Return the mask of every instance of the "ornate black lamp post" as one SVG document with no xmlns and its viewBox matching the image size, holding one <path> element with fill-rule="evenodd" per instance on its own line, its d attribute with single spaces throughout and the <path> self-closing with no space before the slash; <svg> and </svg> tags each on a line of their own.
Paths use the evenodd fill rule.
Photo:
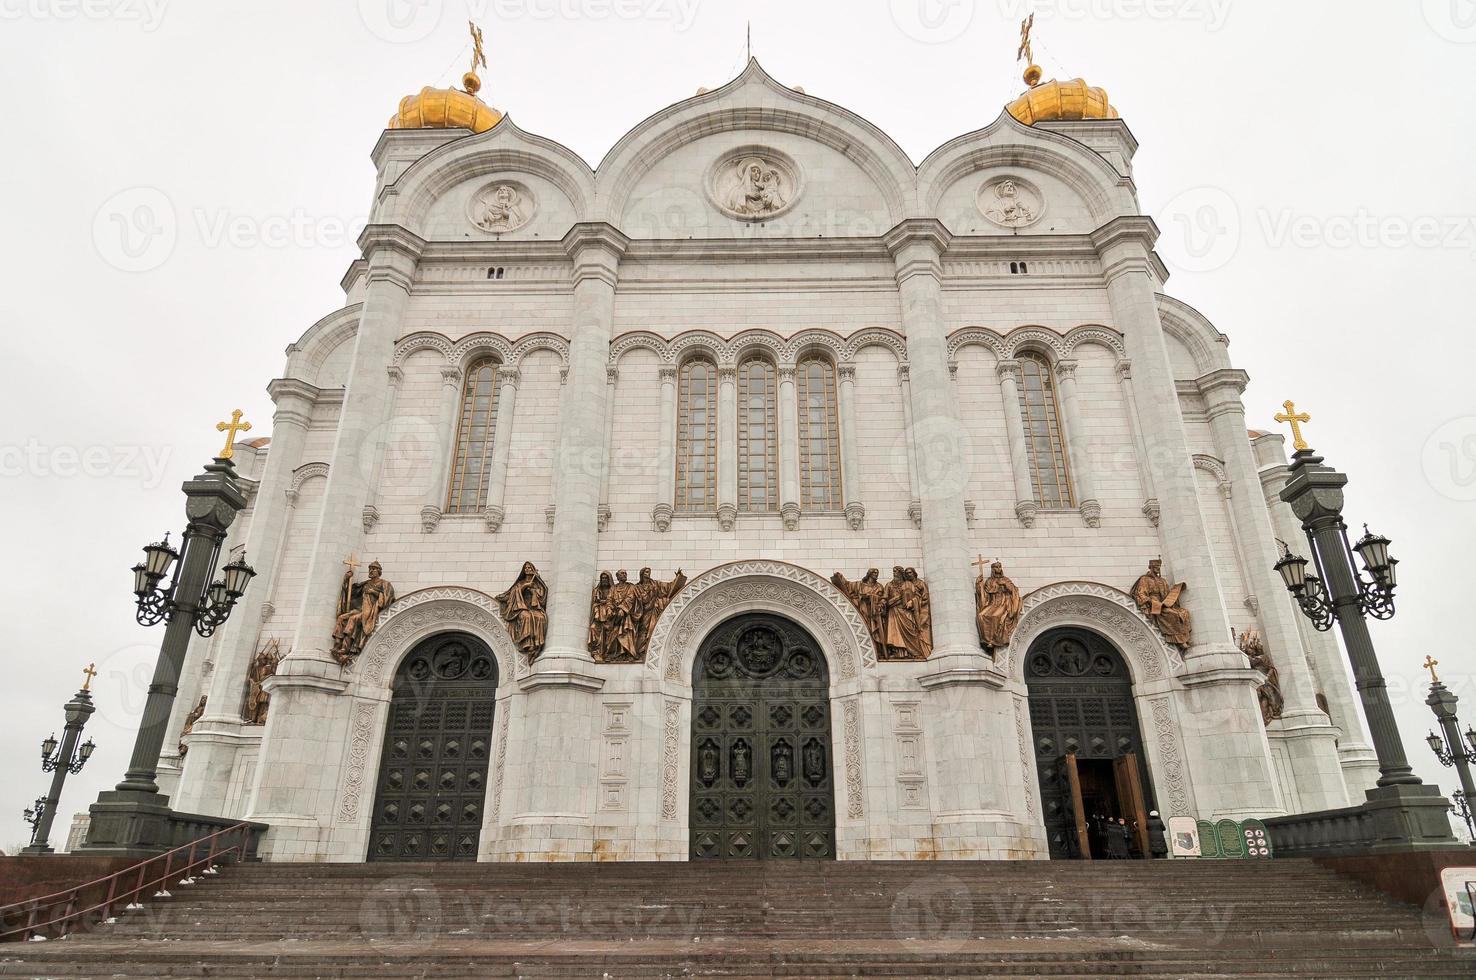
<svg viewBox="0 0 1476 980">
<path fill-rule="evenodd" d="M 1365 842 L 1377 847 L 1448 846 L 1453 842 L 1446 814 L 1448 805 L 1435 787 L 1424 785 L 1408 762 L 1365 617 L 1387 619 L 1393 616 L 1397 561 L 1388 555 L 1389 539 L 1368 532 L 1350 548 L 1342 513 L 1347 476 L 1324 464 L 1303 439 L 1300 426 L 1312 420 L 1289 400 L 1275 420 L 1291 424 L 1295 448 L 1289 481 L 1279 494 L 1302 522 L 1315 563 L 1316 575 L 1308 574 L 1308 560 L 1287 550 L 1276 567 L 1293 598 L 1319 631 L 1338 625 L 1347 649 L 1382 773 L 1375 789 L 1368 791 L 1364 826 L 1373 828 L 1376 839 Z M 1363 573 L 1356 569 L 1352 555 L 1356 552 L 1365 564 Z"/>
<path fill-rule="evenodd" d="M 214 574 L 226 532 L 247 499 L 238 484 L 231 458 L 235 433 L 251 428 L 236 410 L 229 423 L 221 422 L 216 429 L 228 433 L 222 454 L 198 476 L 183 483 L 188 521 L 179 552 L 165 540 L 145 547 L 145 560 L 133 567 L 138 621 L 144 625 L 167 624 L 128 770 L 114 791 L 102 793 L 93 808 L 86 850 L 134 855 L 160 851 L 169 844 L 167 798 L 158 793 L 157 768 L 191 632 L 207 637 L 225 622 L 255 573 L 242 557 L 224 566 L 218 579 Z M 167 588 L 160 585 L 173 566 L 174 576 Z"/>
<path fill-rule="evenodd" d="M 33 832 L 30 844 L 22 850 L 23 854 L 47 854 L 53 851 L 48 842 L 54 819 L 67 775 L 80 773 L 96 747 L 91 739 L 78 746 L 82 729 L 95 710 L 89 690 L 91 679 L 96 676 L 95 665 L 89 665 L 84 672 L 86 679 L 83 686 L 65 707 L 65 721 L 63 737 L 59 745 L 54 735 L 42 741 L 41 750 L 43 771 L 54 773 L 48 795 L 37 800 L 33 808 L 24 811 L 26 820 L 32 825 Z"/>
<path fill-rule="evenodd" d="M 1453 808 L 1465 823 L 1469 834 L 1476 842 L 1476 820 L 1470 808 L 1476 802 L 1476 786 L 1473 781 L 1470 762 L 1476 761 L 1476 730 L 1468 726 L 1463 738 L 1460 732 L 1456 709 L 1458 698 L 1440 680 L 1434 669 L 1440 662 L 1427 655 L 1424 667 L 1431 672 L 1432 682 L 1429 696 L 1426 701 L 1438 719 L 1441 735 L 1431 731 L 1425 740 L 1442 765 L 1456 768 L 1462 788 L 1460 792 L 1452 794 Z"/>
</svg>

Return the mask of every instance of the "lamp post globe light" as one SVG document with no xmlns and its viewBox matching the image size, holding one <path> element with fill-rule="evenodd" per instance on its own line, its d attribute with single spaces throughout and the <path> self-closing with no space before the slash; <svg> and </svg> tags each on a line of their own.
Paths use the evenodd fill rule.
<svg viewBox="0 0 1476 980">
<path fill-rule="evenodd" d="M 1347 476 L 1324 464 L 1303 438 L 1300 426 L 1312 420 L 1289 400 L 1275 420 L 1291 424 L 1295 447 L 1290 479 L 1279 495 L 1302 523 L 1312 560 L 1293 553 L 1288 546 L 1275 567 L 1293 599 L 1318 631 L 1327 631 L 1337 624 L 1349 657 L 1379 763 L 1380 776 L 1363 805 L 1334 813 L 1348 818 L 1340 823 L 1369 836 L 1360 839 L 1321 842 L 1325 850 L 1344 845 L 1366 851 L 1451 847 L 1455 843 L 1447 817 L 1449 804 L 1434 786 L 1425 785 L 1408 763 L 1366 618 L 1387 619 L 1393 617 L 1397 560 L 1389 556 L 1389 538 L 1368 531 L 1350 547 L 1342 513 Z M 1354 554 L 1364 563 L 1359 571 Z"/>
<path fill-rule="evenodd" d="M 83 686 L 65 706 L 63 738 L 58 742 L 54 734 L 41 741 L 41 771 L 54 773 L 48 793 L 23 813 L 32 828 L 31 842 L 20 853 L 29 855 L 48 854 L 54 850 L 49 846 L 49 838 L 67 775 L 80 773 L 95 749 L 92 739 L 79 745 L 82 729 L 95 710 L 89 689 L 92 678 L 96 676 L 95 665 L 89 665 L 84 671 L 86 678 Z"/>
<path fill-rule="evenodd" d="M 226 622 L 255 573 L 242 556 L 216 571 L 227 530 L 247 502 L 231 460 L 235 434 L 249 429 L 238 410 L 216 428 L 227 433 L 225 447 L 203 473 L 183 483 L 187 523 L 178 551 L 165 538 L 144 548 L 144 560 L 132 567 L 137 621 L 144 626 L 167 624 L 127 772 L 114 790 L 101 793 L 92 808 L 87 840 L 82 849 L 92 853 L 143 856 L 163 851 L 173 844 L 168 798 L 160 793 L 156 779 L 158 764 L 192 631 L 205 638 Z M 168 586 L 162 583 L 173 572 Z"/>
</svg>

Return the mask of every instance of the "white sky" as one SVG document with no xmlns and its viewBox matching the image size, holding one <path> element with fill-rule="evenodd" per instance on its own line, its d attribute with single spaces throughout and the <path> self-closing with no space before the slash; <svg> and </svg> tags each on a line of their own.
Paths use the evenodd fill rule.
<svg viewBox="0 0 1476 980">
<path fill-rule="evenodd" d="M 272 410 L 264 385 L 281 372 L 283 347 L 344 300 L 338 286 L 372 193 L 371 148 L 402 94 L 457 79 L 466 66 L 468 11 L 484 23 L 491 62 L 483 95 L 527 130 L 565 143 L 594 164 L 627 129 L 664 106 L 732 78 L 742 66 L 745 21 L 752 19 L 754 52 L 774 77 L 856 111 L 893 136 L 916 161 L 953 136 L 988 124 L 1021 87 L 1013 57 L 1025 0 L 341 0 L 313 3 L 278 0 L 0 0 L 0 81 L 10 117 L 0 167 L 5 233 L 0 238 L 0 325 L 8 339 L 0 366 L 1 612 L 6 680 L 0 687 L 0 848 L 27 839 L 19 811 L 47 788 L 36 754 L 91 660 L 98 661 L 96 756 L 65 793 L 53 844 L 63 841 L 70 816 L 122 777 L 161 632 L 134 625 L 129 569 L 143 544 L 183 525 L 180 485 L 219 448 L 213 424 L 240 406 L 266 435 Z M 1470 386 L 1476 301 L 1476 124 L 1476 0 L 1059 0 L 1036 3 L 1037 58 L 1049 76 L 1082 76 L 1106 88 L 1142 145 L 1135 166 L 1142 201 L 1164 231 L 1160 252 L 1176 271 L 1168 290 L 1201 310 L 1233 339 L 1232 358 L 1253 377 L 1245 398 L 1251 424 L 1265 426 L 1288 396 L 1314 415 L 1313 444 L 1351 477 L 1347 519 L 1387 533 L 1401 562 L 1399 616 L 1373 627 L 1411 758 L 1423 777 L 1454 787 L 1421 740 L 1431 722 L 1420 661 L 1432 652 L 1475 723 L 1469 560 L 1476 546 L 1476 398 Z M 164 234 L 130 258 L 116 221 L 150 204 Z"/>
</svg>

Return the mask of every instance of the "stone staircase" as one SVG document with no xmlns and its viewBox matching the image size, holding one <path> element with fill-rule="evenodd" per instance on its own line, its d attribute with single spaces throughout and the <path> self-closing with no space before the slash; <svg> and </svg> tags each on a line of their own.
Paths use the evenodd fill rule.
<svg viewBox="0 0 1476 980">
<path fill-rule="evenodd" d="M 1452 948 L 1443 922 L 1304 861 L 1269 862 L 940 862 L 934 863 L 798 862 L 669 864 L 241 865 L 181 886 L 112 922 L 67 939 L 0 946 L 0 977 L 404 978 L 579 977 L 591 978 L 904 976 L 909 977 L 1476 977 L 1476 953 Z"/>
</svg>

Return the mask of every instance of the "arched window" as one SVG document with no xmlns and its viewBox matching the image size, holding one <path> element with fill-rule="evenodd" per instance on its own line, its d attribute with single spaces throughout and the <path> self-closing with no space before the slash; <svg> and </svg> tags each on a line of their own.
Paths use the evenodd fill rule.
<svg viewBox="0 0 1476 980">
<path fill-rule="evenodd" d="M 1032 482 L 1038 504 L 1044 508 L 1068 509 L 1074 506 L 1067 459 L 1061 428 L 1058 397 L 1050 363 L 1041 355 L 1027 351 L 1019 356 L 1021 375 L 1020 397 Z"/>
<path fill-rule="evenodd" d="M 447 513 L 475 513 L 485 508 L 491 470 L 496 424 L 499 361 L 489 357 L 474 362 L 466 373 L 453 464 L 446 509 Z"/>
<path fill-rule="evenodd" d="M 716 509 L 717 431 L 717 369 L 714 363 L 704 358 L 694 358 L 684 363 L 679 370 L 676 457 L 676 494 L 675 509 L 684 512 L 710 512 Z"/>
<path fill-rule="evenodd" d="M 738 367 L 738 427 L 737 438 L 738 460 L 738 510 L 748 512 L 774 511 L 778 509 L 777 372 L 772 362 L 762 357 L 752 357 L 743 361 Z"/>
<path fill-rule="evenodd" d="M 796 371 L 796 392 L 798 407 L 799 445 L 799 469 L 802 508 L 807 511 L 838 511 L 842 509 L 840 443 L 835 370 L 829 359 L 816 355 L 801 360 Z"/>
</svg>

